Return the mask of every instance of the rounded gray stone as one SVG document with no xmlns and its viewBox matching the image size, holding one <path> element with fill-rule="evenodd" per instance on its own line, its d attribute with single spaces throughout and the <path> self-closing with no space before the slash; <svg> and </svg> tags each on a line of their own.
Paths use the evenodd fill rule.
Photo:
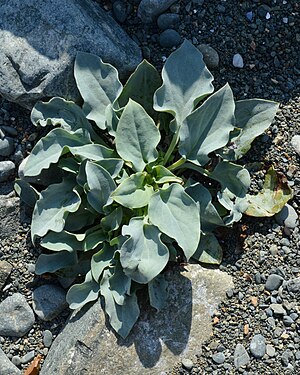
<svg viewBox="0 0 300 375">
<path fill-rule="evenodd" d="M 29 352 L 24 355 L 21 359 L 21 363 L 24 364 L 25 364 L 33 360 L 35 355 L 35 351 L 33 350 Z"/>
<path fill-rule="evenodd" d="M 170 48 L 175 47 L 179 45 L 181 41 L 181 37 L 178 33 L 178 32 L 172 29 L 167 29 L 161 33 L 159 37 L 159 41 L 160 45 L 164 48 Z"/>
<path fill-rule="evenodd" d="M 192 360 L 185 358 L 182 361 L 182 365 L 185 369 L 190 370 L 194 367 L 194 364 Z"/>
<path fill-rule="evenodd" d="M 242 344 L 237 344 L 235 349 L 234 356 L 234 364 L 237 369 L 238 369 L 243 366 L 247 365 L 250 361 L 250 357 L 245 348 Z"/>
<path fill-rule="evenodd" d="M 6 261 L 4 260 L 0 260 L 0 290 L 3 288 L 6 282 L 6 281 L 10 274 L 12 270 L 12 265 Z"/>
<path fill-rule="evenodd" d="M 278 223 L 278 224 L 283 225 L 283 224 L 290 229 L 294 229 L 297 225 L 298 220 L 298 216 L 297 213 L 293 207 L 288 204 L 287 203 L 279 213 L 275 215 L 275 218 Z"/>
<path fill-rule="evenodd" d="M 16 355 L 12 357 L 11 361 L 15 366 L 19 366 L 21 363 L 21 358 L 17 355 Z"/>
<path fill-rule="evenodd" d="M 5 182 L 14 175 L 15 169 L 15 164 L 11 161 L 0 161 L 0 182 Z"/>
<path fill-rule="evenodd" d="M 141 0 L 140 4 L 139 5 L 137 14 L 142 21 L 142 22 L 146 23 L 150 23 L 154 21 L 156 17 L 157 17 L 169 8 L 172 4 L 176 2 L 178 0 Z"/>
<path fill-rule="evenodd" d="M 270 357 L 274 357 L 276 355 L 276 351 L 274 347 L 272 345 L 268 344 L 266 346 L 266 354 Z"/>
<path fill-rule="evenodd" d="M 280 276 L 276 274 L 272 274 L 270 275 L 269 275 L 266 281 L 265 285 L 265 289 L 269 291 L 271 291 L 278 290 L 279 288 L 282 284 L 284 279 Z"/>
<path fill-rule="evenodd" d="M 253 356 L 258 359 L 263 357 L 265 355 L 266 351 L 266 345 L 265 338 L 260 334 L 256 334 L 252 339 L 250 345 L 250 351 Z"/>
<path fill-rule="evenodd" d="M 287 282 L 286 287 L 289 293 L 293 293 L 297 294 L 300 293 L 300 277 L 292 279 L 291 279 Z"/>
<path fill-rule="evenodd" d="M 7 156 L 11 155 L 14 151 L 14 143 L 13 139 L 9 137 L 5 137 L 4 139 L 0 139 L 0 156 Z"/>
<path fill-rule="evenodd" d="M 35 289 L 32 294 L 33 302 L 33 309 L 39 318 L 45 321 L 49 321 L 53 319 L 57 316 L 67 307 L 66 296 L 66 292 L 62 288 L 55 285 L 47 284 L 48 285 L 43 285 Z"/>
<path fill-rule="evenodd" d="M 166 13 L 162 14 L 158 17 L 157 22 L 158 27 L 162 30 L 171 29 L 176 29 L 180 22 L 180 17 L 178 14 L 170 13 Z"/>
<path fill-rule="evenodd" d="M 214 48 L 209 45 L 205 44 L 201 44 L 197 47 L 202 54 L 203 55 L 203 59 L 208 69 L 214 69 L 218 67 L 219 63 L 219 57 L 218 53 Z"/>
<path fill-rule="evenodd" d="M 43 343 L 45 347 L 49 348 L 51 346 L 53 338 L 52 332 L 48 330 L 45 330 L 43 333 Z"/>
<path fill-rule="evenodd" d="M 299 156 L 300 154 L 300 135 L 295 135 L 291 140 L 291 144 L 294 149 L 297 153 Z"/>
<path fill-rule="evenodd" d="M 27 302 L 24 296 L 19 293 L 15 293 L 0 303 L 0 335 L 5 336 L 12 336 L 21 337 L 25 335 L 32 327 L 35 321 L 34 314 Z"/>
<path fill-rule="evenodd" d="M 217 364 L 221 364 L 225 362 L 225 357 L 224 353 L 220 352 L 218 353 L 216 353 L 212 355 L 212 360 Z"/>
</svg>

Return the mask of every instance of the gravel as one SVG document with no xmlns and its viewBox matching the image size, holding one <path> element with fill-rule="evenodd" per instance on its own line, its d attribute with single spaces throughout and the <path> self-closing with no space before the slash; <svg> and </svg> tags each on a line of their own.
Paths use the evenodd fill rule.
<svg viewBox="0 0 300 375">
<path fill-rule="evenodd" d="M 271 127 L 253 143 L 252 149 L 241 163 L 256 163 L 263 161 L 264 167 L 274 165 L 275 169 L 284 175 L 294 192 L 294 196 L 288 205 L 288 215 L 284 217 L 284 210 L 274 218 L 243 218 L 242 222 L 220 237 L 224 251 L 224 259 L 220 268 L 233 276 L 236 285 L 212 316 L 213 328 L 212 337 L 195 354 L 199 360 L 192 361 L 192 366 L 184 367 L 184 360 L 170 369 L 170 374 L 227 374 L 234 373 L 295 374 L 300 372 L 299 298 L 300 294 L 300 241 L 298 222 L 300 210 L 300 176 L 299 153 L 300 115 L 300 68 L 299 51 L 300 33 L 297 25 L 299 18 L 299 4 L 298 0 L 260 2 L 255 0 L 239 2 L 229 0 L 225 2 L 200 0 L 172 2 L 170 7 L 151 15 L 151 21 L 137 17 L 138 1 L 130 0 L 125 21 L 121 18 L 116 5 L 114 11 L 109 1 L 98 0 L 101 5 L 106 4 L 128 33 L 142 48 L 145 57 L 159 69 L 180 38 L 187 38 L 197 47 L 204 44 L 214 49 L 219 57 L 218 65 L 213 70 L 216 90 L 228 81 L 236 99 L 263 98 L 280 102 L 280 108 Z M 58 283 L 56 278 L 45 279 L 32 273 L 28 264 L 34 264 L 40 250 L 31 246 L 29 232 L 30 211 L 14 235 L 0 242 L 0 261 L 8 261 L 13 268 L 5 283 L 0 302 L 16 293 L 21 293 L 32 307 L 32 291 L 45 283 Z M 0 194 L 10 194 L 16 169 L 32 148 L 36 137 L 42 135 L 30 123 L 30 114 L 24 109 L 0 99 L 0 140 L 11 138 L 15 148 L 11 156 L 0 156 Z M 9 364 L 23 369 L 28 365 L 19 362 L 25 355 L 33 351 L 45 358 L 51 340 L 47 341 L 44 334 L 48 329 L 54 339 L 62 328 L 68 313 L 67 309 L 50 321 L 43 321 L 39 317 L 26 335 L 22 337 L 0 337 L 1 347 Z M 265 338 L 265 355 L 255 359 L 250 346 L 252 341 L 258 334 Z M 265 172 L 251 169 L 251 194 L 256 194 L 261 188 Z M 240 68 L 233 66 L 233 55 L 242 55 L 243 63 Z M 168 30 L 167 44 L 161 44 L 161 34 Z M 270 276 L 277 281 L 276 287 L 269 290 Z M 14 367 L 10 374 L 21 372 Z"/>
</svg>

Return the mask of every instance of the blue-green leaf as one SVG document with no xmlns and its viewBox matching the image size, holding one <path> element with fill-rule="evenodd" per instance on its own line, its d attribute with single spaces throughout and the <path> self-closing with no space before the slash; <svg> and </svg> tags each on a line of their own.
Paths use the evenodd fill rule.
<svg viewBox="0 0 300 375">
<path fill-rule="evenodd" d="M 99 213 L 103 213 L 103 208 L 113 202 L 112 198 L 110 197 L 111 193 L 116 189 L 116 185 L 109 173 L 101 166 L 91 162 L 87 162 L 86 166 L 86 170 L 87 182 L 89 190 L 87 194 L 88 201 L 93 208 Z"/>
<path fill-rule="evenodd" d="M 128 226 L 123 226 L 121 234 L 130 236 L 128 240 L 122 245 L 120 252 L 120 261 L 123 267 L 125 274 L 135 281 L 142 284 L 146 284 L 155 277 L 163 270 L 167 263 L 169 258 L 169 252 L 167 247 L 162 243 L 160 238 L 161 234 L 159 230 L 154 225 L 145 224 L 143 217 L 133 217 L 130 221 Z"/>
<path fill-rule="evenodd" d="M 112 158 L 107 158 L 109 159 L 104 159 L 96 162 L 94 163 L 103 167 L 103 168 L 107 170 L 113 179 L 117 177 L 122 169 L 124 163 L 122 159 Z"/>
<path fill-rule="evenodd" d="M 184 252 L 187 259 L 191 257 L 196 250 L 200 239 L 200 210 L 194 200 L 186 193 L 181 185 L 177 184 L 172 184 L 166 189 L 161 189 L 152 196 L 149 203 L 148 213 L 151 223 L 159 228 L 161 232 L 165 233 L 170 237 L 175 239 Z"/>
<path fill-rule="evenodd" d="M 167 282 L 163 274 L 160 274 L 148 283 L 148 292 L 150 301 L 150 305 L 159 311 L 165 307 L 167 302 Z"/>
<path fill-rule="evenodd" d="M 220 150 L 222 157 L 228 160 L 237 160 L 247 153 L 251 147 L 251 144 L 256 137 L 260 135 L 271 125 L 279 106 L 276 102 L 259 99 L 248 99 L 246 100 L 237 101 L 235 110 L 236 126 L 240 131 L 237 136 L 233 136 L 230 140 L 229 146 L 224 150 Z"/>
<path fill-rule="evenodd" d="M 106 232 L 110 232 L 115 230 L 118 229 L 121 224 L 123 215 L 123 212 L 122 207 L 117 207 L 116 209 L 112 211 L 112 212 L 101 219 L 101 226 Z"/>
<path fill-rule="evenodd" d="M 78 251 L 83 250 L 83 241 L 85 237 L 85 234 L 76 234 L 64 231 L 57 233 L 50 231 L 42 238 L 41 243 L 43 247 L 53 251 L 66 251 L 73 252 L 74 250 Z"/>
<path fill-rule="evenodd" d="M 107 106 L 112 103 L 119 95 L 122 89 L 122 85 L 119 80 L 117 70 L 111 65 L 103 62 L 98 56 L 83 52 L 78 52 L 75 61 L 74 74 L 78 89 L 84 101 L 82 109 L 88 119 L 94 121 L 100 129 L 105 129 L 105 111 Z"/>
<path fill-rule="evenodd" d="M 212 197 L 208 189 L 206 189 L 203 185 L 199 183 L 195 183 L 187 188 L 186 191 L 194 200 L 194 201 L 199 203 L 200 207 L 201 228 L 203 232 L 209 232 L 213 230 L 219 226 L 224 226 L 224 223 L 211 201 L 212 201 Z"/>
<path fill-rule="evenodd" d="M 64 227 L 66 217 L 70 212 L 74 212 L 79 208 L 81 201 L 79 194 L 74 189 L 74 179 L 65 179 L 60 183 L 51 185 L 45 190 L 41 192 L 41 197 L 36 204 L 33 213 L 31 227 L 31 235 L 33 243 L 37 236 L 42 237 L 49 231 L 57 232 L 61 232 Z"/>
<path fill-rule="evenodd" d="M 93 161 L 97 161 L 109 158 L 112 158 L 116 156 L 116 155 L 115 151 L 104 146 L 97 144 L 87 144 L 82 146 L 76 147 L 69 147 L 69 150 L 74 156 L 79 157 L 83 160 L 88 159 Z"/>
<path fill-rule="evenodd" d="M 24 168 L 24 172 L 25 176 L 38 176 L 43 169 L 47 169 L 53 163 L 57 163 L 61 155 L 68 152 L 68 147 L 82 146 L 90 141 L 88 137 L 84 137 L 81 130 L 76 131 L 75 133 L 71 133 L 61 128 L 56 128 L 49 132 L 46 136 L 39 140 L 33 149 L 26 163 Z"/>
<path fill-rule="evenodd" d="M 40 196 L 39 192 L 34 188 L 27 182 L 24 180 L 20 179 L 16 179 L 14 184 L 14 188 L 16 192 L 20 197 L 22 201 L 26 203 L 29 206 L 33 208 Z"/>
<path fill-rule="evenodd" d="M 114 201 L 124 206 L 132 209 L 136 208 L 140 208 L 148 205 L 150 198 L 154 192 L 152 186 L 146 184 L 146 180 L 147 172 L 139 172 L 132 175 L 121 183 L 111 195 Z"/>
<path fill-rule="evenodd" d="M 101 275 L 105 268 L 107 268 L 113 261 L 115 250 L 110 246 L 106 243 L 104 243 L 103 248 L 93 255 L 91 261 L 91 271 L 94 279 L 97 281 L 99 280 Z"/>
<path fill-rule="evenodd" d="M 211 96 L 197 109 L 184 120 L 179 132 L 180 141 L 179 146 L 179 153 L 188 160 L 198 165 L 205 165 L 209 160 L 208 154 L 227 144 L 229 139 L 229 134 L 234 128 L 234 110 L 235 106 L 232 91 L 227 83 L 225 86 Z"/>
<path fill-rule="evenodd" d="M 200 240 L 199 245 L 193 257 L 195 259 L 202 263 L 211 264 L 215 264 L 219 265 L 222 261 L 223 253 L 222 249 L 216 237 L 211 233 L 207 233 L 202 235 Z"/>
<path fill-rule="evenodd" d="M 52 273 L 64 268 L 69 267 L 76 264 L 78 260 L 76 251 L 62 251 L 52 254 L 41 254 L 38 258 L 35 267 L 35 274 L 40 275 L 46 273 Z"/>
<path fill-rule="evenodd" d="M 153 98 L 154 92 L 158 89 L 162 82 L 159 74 L 155 67 L 145 60 L 143 60 L 129 78 L 123 89 L 121 94 L 118 100 L 119 105 L 123 107 L 127 104 L 129 99 L 131 99 L 140 104 L 146 110 L 148 114 L 152 116 L 154 112 L 153 107 Z"/>
<path fill-rule="evenodd" d="M 222 190 L 227 189 L 237 197 L 244 197 L 250 186 L 250 175 L 247 169 L 239 165 L 227 161 L 219 162 L 209 177 L 219 182 L 221 185 Z"/>
<path fill-rule="evenodd" d="M 126 295 L 130 295 L 131 279 L 126 275 L 125 275 L 124 271 L 120 263 L 121 262 L 117 262 L 114 268 L 114 272 L 113 274 L 109 279 L 109 283 L 113 298 L 118 305 L 123 305 L 126 300 Z"/>
<path fill-rule="evenodd" d="M 111 277 L 111 273 L 109 270 L 105 270 L 100 286 L 100 291 L 105 301 L 105 310 L 109 317 L 109 320 L 112 327 L 120 336 L 124 338 L 127 337 L 133 326 L 139 317 L 140 311 L 138 304 L 136 295 L 134 294 L 125 297 L 125 299 L 122 305 L 118 305 L 115 301 L 113 297 L 112 292 L 109 285 L 109 278 Z"/>
<path fill-rule="evenodd" d="M 158 184 L 163 184 L 167 183 L 176 182 L 180 184 L 183 184 L 183 180 L 175 175 L 165 167 L 161 165 L 157 165 L 152 168 L 152 169 L 154 176 L 155 182 Z"/>
<path fill-rule="evenodd" d="M 100 287 L 99 283 L 95 282 L 92 277 L 90 270 L 86 275 L 84 283 L 78 284 L 74 284 L 69 290 L 66 296 L 66 299 L 71 309 L 75 309 L 80 308 L 89 302 L 96 300 L 98 298 Z"/>
<path fill-rule="evenodd" d="M 131 162 L 135 171 L 143 171 L 145 165 L 156 160 L 158 156 L 156 148 L 160 140 L 160 133 L 151 117 L 147 113 L 140 104 L 137 103 L 130 99 L 121 116 L 116 133 L 116 148 L 119 155 L 126 161 Z"/>
<path fill-rule="evenodd" d="M 209 94 L 213 92 L 213 84 L 212 86 L 213 77 L 204 64 L 202 55 L 199 50 L 186 40 L 180 47 L 170 55 L 165 64 L 162 71 L 163 85 L 155 92 L 154 99 L 154 109 L 157 111 L 168 112 L 175 116 L 178 126 L 180 126 L 183 120 L 192 112 L 199 101 Z"/>
</svg>

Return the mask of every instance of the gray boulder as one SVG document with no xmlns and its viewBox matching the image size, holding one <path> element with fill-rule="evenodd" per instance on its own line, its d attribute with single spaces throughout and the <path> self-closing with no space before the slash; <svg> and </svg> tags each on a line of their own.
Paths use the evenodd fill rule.
<svg viewBox="0 0 300 375">
<path fill-rule="evenodd" d="M 14 236 L 18 231 L 19 223 L 20 223 L 19 202 L 20 202 L 19 198 L 13 197 L 8 197 L 5 195 L 0 195 L 0 240 L 10 237 Z"/>
<path fill-rule="evenodd" d="M 21 371 L 11 362 L 1 348 L 0 349 L 0 375 L 21 375 Z"/>
<path fill-rule="evenodd" d="M 140 49 L 121 28 L 98 4 L 91 0 L 1 0 L 0 32 L 0 94 L 7 99 L 18 103 L 30 109 L 36 101 L 44 97 L 61 96 L 67 99 L 77 100 L 79 96 L 73 76 L 73 62 L 77 51 L 89 52 L 100 56 L 104 61 L 112 64 L 118 68 L 122 76 L 127 76 L 142 59 Z"/>
<path fill-rule="evenodd" d="M 35 321 L 34 314 L 27 302 L 24 296 L 19 293 L 14 293 L 12 296 L 8 297 L 0 303 L 0 335 L 5 336 L 12 336 L 21 337 L 25 335 L 32 327 Z"/>
<path fill-rule="evenodd" d="M 107 326 L 104 314 L 98 302 L 73 313 L 63 331 L 53 343 L 42 368 L 41 375 L 75 375 L 85 373 L 93 375 L 109 374 L 120 375 L 128 374 L 135 375 L 147 375 L 160 374 L 172 368 L 176 362 L 180 362 L 184 358 L 193 358 L 194 353 L 199 351 L 201 344 L 210 337 L 212 331 L 211 316 L 218 304 L 225 296 L 227 289 L 233 287 L 231 277 L 225 273 L 215 270 L 207 270 L 198 265 L 187 265 L 182 272 L 175 270 L 167 272 L 168 288 L 168 299 L 166 307 L 158 312 L 148 308 L 143 308 L 140 318 L 127 338 L 122 340 Z"/>
</svg>

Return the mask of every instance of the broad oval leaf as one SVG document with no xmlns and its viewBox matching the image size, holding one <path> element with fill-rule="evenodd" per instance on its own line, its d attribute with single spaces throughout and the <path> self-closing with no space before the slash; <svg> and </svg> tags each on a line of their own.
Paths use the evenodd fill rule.
<svg viewBox="0 0 300 375">
<path fill-rule="evenodd" d="M 200 206 L 200 210 L 201 228 L 203 232 L 209 232 L 213 230 L 219 226 L 224 226 L 224 223 L 211 201 L 212 201 L 212 197 L 208 189 L 206 189 L 203 185 L 199 183 L 195 183 L 186 189 L 187 194 L 193 198 L 195 202 L 198 202 Z"/>
<path fill-rule="evenodd" d="M 94 280 L 99 281 L 100 277 L 102 274 L 105 268 L 107 268 L 113 261 L 114 254 L 115 252 L 114 248 L 110 246 L 106 243 L 104 243 L 103 248 L 93 255 L 91 261 L 91 270 Z"/>
<path fill-rule="evenodd" d="M 104 146 L 97 144 L 85 144 L 85 145 L 77 147 L 69 147 L 69 151 L 75 156 L 79 156 L 82 160 L 87 159 L 95 161 L 104 160 L 102 159 L 111 158 L 117 156 L 114 150 L 108 148 Z"/>
<path fill-rule="evenodd" d="M 62 98 L 58 97 L 54 97 L 47 102 L 41 102 L 36 103 L 32 110 L 31 115 L 31 120 L 34 125 L 39 125 L 43 127 L 50 125 L 56 126 L 59 125 L 64 129 L 70 131 L 75 131 L 82 128 L 91 129 L 91 126 L 85 116 L 82 110 L 78 105 L 71 101 L 68 101 Z"/>
<path fill-rule="evenodd" d="M 103 213 L 103 208 L 113 202 L 112 198 L 110 197 L 111 193 L 116 189 L 116 185 L 109 173 L 101 166 L 91 162 L 87 162 L 86 167 L 86 172 L 87 182 L 89 189 L 87 196 L 88 201 L 93 208 L 99 213 Z"/>
<path fill-rule="evenodd" d="M 286 178 L 280 174 L 275 171 L 273 167 L 271 167 L 266 174 L 264 184 L 261 192 L 256 195 L 247 194 L 245 198 L 248 204 L 248 208 L 245 212 L 246 215 L 257 217 L 268 217 L 272 216 L 281 211 L 285 204 L 291 199 L 293 195 L 292 190 L 288 184 Z"/>
<path fill-rule="evenodd" d="M 82 109 L 88 119 L 94 121 L 100 129 L 105 129 L 105 111 L 107 106 L 113 103 L 120 93 L 122 89 L 122 85 L 119 80 L 117 70 L 111 65 L 103 62 L 98 56 L 83 52 L 78 52 L 75 59 L 74 74 L 78 89 L 84 101 Z"/>
<path fill-rule="evenodd" d="M 236 160 L 240 158 L 248 152 L 254 139 L 265 131 L 271 124 L 280 105 L 276 102 L 259 99 L 248 99 L 236 102 L 235 112 L 236 126 L 240 131 L 238 135 L 231 138 L 229 146 L 223 150 L 220 150 L 220 154 L 224 159 L 231 160 Z"/>
<path fill-rule="evenodd" d="M 167 303 L 167 299 L 168 295 L 167 292 L 167 288 L 168 284 L 163 274 L 160 274 L 148 283 L 148 292 L 149 296 L 150 304 L 153 307 L 158 311 L 162 310 L 166 305 Z"/>
<path fill-rule="evenodd" d="M 27 181 L 20 179 L 16 179 L 14 184 L 14 188 L 16 192 L 20 197 L 22 201 L 26 203 L 29 207 L 34 207 L 37 201 L 40 197 L 40 195 L 38 191 L 30 185 Z"/>
<path fill-rule="evenodd" d="M 126 338 L 137 320 L 139 316 L 140 312 L 137 300 L 136 294 L 132 294 L 129 296 L 126 295 L 124 302 L 120 305 L 115 302 L 112 292 L 109 285 L 109 279 L 111 276 L 111 272 L 105 269 L 103 278 L 100 285 L 100 294 L 104 297 L 105 303 L 105 310 L 109 317 L 109 320 L 112 327 L 121 337 Z"/>
<path fill-rule="evenodd" d="M 47 169 L 53 163 L 57 163 L 59 159 L 62 154 L 68 151 L 68 147 L 82 146 L 91 141 L 87 138 L 83 137 L 81 130 L 74 133 L 71 133 L 61 128 L 56 128 L 49 132 L 46 136 L 39 140 L 33 149 L 26 163 L 24 168 L 24 172 L 25 176 L 38 176 L 43 169 Z"/>
<path fill-rule="evenodd" d="M 210 159 L 207 155 L 221 147 L 225 146 L 228 142 L 229 138 L 229 134 L 234 128 L 234 110 L 235 106 L 232 91 L 227 83 L 225 86 L 211 96 L 197 109 L 184 120 L 179 131 L 180 142 L 179 145 L 179 153 L 188 160 L 198 165 L 205 165 Z"/>
<path fill-rule="evenodd" d="M 200 51 L 189 42 L 186 39 L 181 46 L 169 56 L 162 70 L 163 85 L 154 93 L 154 109 L 157 111 L 168 112 L 174 115 L 179 126 L 182 122 L 194 109 L 198 102 L 214 90 L 212 83 L 213 77 L 206 67 L 203 61 L 203 57 Z"/>
<path fill-rule="evenodd" d="M 210 233 L 207 233 L 202 235 L 197 249 L 193 256 L 193 258 L 197 260 L 202 263 L 211 264 L 215 264 L 219 265 L 222 261 L 223 256 L 223 252 L 221 247 L 217 239 L 214 234 Z"/>
<path fill-rule="evenodd" d="M 133 217 L 130 221 L 128 226 L 123 226 L 122 231 L 122 235 L 129 235 L 130 237 L 122 246 L 120 252 L 120 261 L 126 275 L 135 281 L 142 284 L 146 284 L 160 273 L 166 265 L 169 259 L 169 252 L 167 247 L 161 242 L 160 238 L 161 234 L 157 227 L 145 223 L 143 217 Z"/>
<path fill-rule="evenodd" d="M 133 209 L 136 208 L 140 208 L 148 205 L 150 198 L 154 192 L 152 186 L 146 184 L 146 180 L 147 172 L 139 172 L 132 175 L 128 178 L 121 182 L 121 183 L 111 195 L 114 201 L 115 201 L 123 206 Z"/>
<path fill-rule="evenodd" d="M 127 82 L 123 88 L 122 92 L 118 99 L 118 102 L 121 107 L 123 107 L 127 104 L 129 99 L 131 99 L 140 104 L 147 112 L 151 117 L 154 113 L 153 106 L 153 98 L 154 92 L 158 89 L 162 82 L 161 78 L 158 72 L 155 67 L 145 60 L 143 60 L 129 78 Z"/>
<path fill-rule="evenodd" d="M 186 193 L 181 185 L 177 184 L 172 184 L 166 189 L 161 189 L 152 196 L 149 203 L 148 213 L 151 223 L 158 227 L 160 231 L 175 239 L 184 252 L 187 259 L 191 257 L 196 250 L 200 239 L 200 210 L 194 200 Z"/>
<path fill-rule="evenodd" d="M 124 163 L 122 159 L 114 158 L 107 158 L 109 159 L 104 159 L 96 162 L 94 163 L 101 166 L 106 170 L 107 170 L 113 179 L 117 177 L 121 171 Z"/>
<path fill-rule="evenodd" d="M 54 251 L 68 251 L 70 252 L 83 250 L 83 241 L 85 237 L 85 234 L 76 234 L 64 231 L 57 233 L 51 231 L 42 238 L 41 242 L 41 246 L 47 249 Z"/>
<path fill-rule="evenodd" d="M 74 179 L 65 179 L 60 183 L 51 185 L 45 190 L 41 192 L 41 197 L 36 204 L 33 213 L 31 227 L 31 235 L 33 243 L 37 236 L 42 237 L 49 231 L 60 232 L 63 230 L 65 223 L 65 219 L 70 212 L 74 212 L 79 208 L 81 201 L 79 194 L 74 189 Z"/>
<path fill-rule="evenodd" d="M 119 227 L 121 224 L 123 216 L 123 212 L 122 207 L 117 207 L 116 209 L 112 211 L 112 212 L 101 219 L 101 226 L 107 233 L 114 231 L 119 228 Z"/>
<path fill-rule="evenodd" d="M 118 305 L 122 305 L 126 300 L 126 295 L 129 295 L 130 293 L 131 282 L 131 278 L 126 275 L 120 263 L 121 262 L 117 262 L 114 268 L 114 272 L 113 274 L 109 279 L 110 288 L 112 292 L 112 295 L 115 301 Z"/>
<path fill-rule="evenodd" d="M 158 156 L 156 148 L 160 140 L 160 133 L 151 117 L 147 113 L 140 104 L 137 103 L 130 99 L 123 112 L 120 119 L 116 133 L 116 148 L 119 155 L 125 160 L 131 162 L 135 171 L 143 171 L 145 165 L 156 160 Z"/>
<path fill-rule="evenodd" d="M 219 162 L 209 177 L 219 182 L 221 185 L 222 190 L 228 189 L 233 194 L 238 197 L 244 197 L 250 186 L 250 175 L 247 169 L 239 165 L 227 161 Z"/>
<path fill-rule="evenodd" d="M 66 297 L 66 301 L 67 301 L 71 309 L 76 309 L 80 308 L 89 302 L 96 300 L 98 298 L 100 287 L 99 283 L 95 282 L 92 277 L 90 270 L 86 275 L 84 283 L 79 284 L 75 284 L 71 287 L 67 293 Z"/>
<path fill-rule="evenodd" d="M 40 275 L 46 273 L 53 273 L 61 269 L 77 264 L 78 259 L 76 251 L 62 251 L 52 254 L 41 254 L 38 258 L 35 267 L 35 274 Z"/>
</svg>

